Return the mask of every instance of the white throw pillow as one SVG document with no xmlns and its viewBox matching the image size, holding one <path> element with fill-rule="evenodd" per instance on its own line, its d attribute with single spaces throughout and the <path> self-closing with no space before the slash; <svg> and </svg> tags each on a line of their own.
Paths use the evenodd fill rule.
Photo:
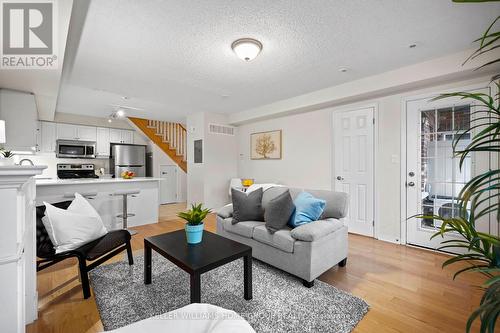
<svg viewBox="0 0 500 333">
<path fill-rule="evenodd" d="M 91 212 L 88 211 L 84 214 L 74 212 L 73 209 L 79 211 L 85 204 L 80 201 L 76 203 L 72 210 L 66 210 L 58 208 L 48 203 L 44 202 L 46 209 L 46 215 L 47 219 L 42 219 L 51 240 L 55 247 L 56 253 L 59 253 L 75 249 L 81 246 L 105 235 L 107 231 L 102 222 L 101 218 L 93 208 Z M 74 200 L 80 200 L 76 198 Z M 81 199 L 86 200 L 82 197 Z"/>
<path fill-rule="evenodd" d="M 103 225 L 102 219 L 98 212 L 95 209 L 81 194 L 77 193 L 75 193 L 75 198 L 70 205 L 67 210 L 71 212 L 83 215 L 92 216 L 98 218 L 101 222 Z"/>
</svg>

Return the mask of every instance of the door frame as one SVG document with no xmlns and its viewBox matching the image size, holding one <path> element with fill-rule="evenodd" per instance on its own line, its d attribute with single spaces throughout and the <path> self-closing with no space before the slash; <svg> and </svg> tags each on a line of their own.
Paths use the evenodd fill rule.
<svg viewBox="0 0 500 333">
<path fill-rule="evenodd" d="M 406 183 L 407 161 L 407 135 L 406 131 L 407 127 L 407 121 L 408 103 L 421 100 L 429 100 L 443 93 L 450 93 L 460 91 L 471 91 L 488 88 L 492 88 L 489 82 L 484 82 L 471 85 L 463 86 L 459 86 L 456 88 L 449 88 L 438 91 L 434 90 L 429 92 L 411 96 L 403 97 L 401 104 L 401 143 L 400 150 L 401 148 L 400 157 L 400 244 L 411 245 L 407 243 L 407 202 Z"/>
<path fill-rule="evenodd" d="M 374 223 L 373 232 L 373 238 L 378 239 L 379 231 L 379 211 L 378 207 L 379 201 L 377 177 L 377 168 L 379 145 L 379 102 L 377 101 L 366 103 L 358 103 L 340 107 L 334 107 L 330 113 L 330 123 L 332 124 L 331 139 L 331 156 L 330 160 L 331 170 L 331 190 L 335 189 L 335 145 L 333 141 L 335 133 L 335 113 L 354 111 L 361 109 L 372 108 L 373 112 L 374 125 L 373 130 L 373 180 L 372 178 L 373 186 L 373 219 Z"/>
</svg>

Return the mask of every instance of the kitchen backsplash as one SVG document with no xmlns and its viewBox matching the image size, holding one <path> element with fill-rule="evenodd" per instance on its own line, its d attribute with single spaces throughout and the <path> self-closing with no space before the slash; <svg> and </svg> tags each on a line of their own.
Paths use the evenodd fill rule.
<svg viewBox="0 0 500 333">
<path fill-rule="evenodd" d="M 48 167 L 43 171 L 42 175 L 37 176 L 34 178 L 57 178 L 57 164 L 64 163 L 74 163 L 81 164 L 85 163 L 94 164 L 96 170 L 101 168 L 105 168 L 105 173 L 108 174 L 110 169 L 109 166 L 109 159 L 72 159 L 56 158 L 55 153 L 43 153 L 45 154 L 25 155 L 15 155 L 15 162 L 18 163 L 20 159 L 26 158 L 31 160 L 36 165 L 45 165 Z"/>
</svg>

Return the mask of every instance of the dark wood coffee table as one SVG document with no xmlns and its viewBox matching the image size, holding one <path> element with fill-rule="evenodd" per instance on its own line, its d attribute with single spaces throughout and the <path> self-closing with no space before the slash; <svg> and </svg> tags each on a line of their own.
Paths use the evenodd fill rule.
<svg viewBox="0 0 500 333">
<path fill-rule="evenodd" d="M 200 275 L 206 272 L 240 258 L 244 259 L 244 297 L 247 301 L 252 299 L 252 248 L 248 246 L 207 231 L 204 231 L 202 243 L 191 245 L 187 244 L 184 230 L 180 230 L 151 237 L 144 238 L 144 284 L 150 284 L 152 279 L 152 249 L 153 249 L 185 271 L 190 274 L 190 295 L 191 303 L 200 303 L 201 295 Z"/>
</svg>

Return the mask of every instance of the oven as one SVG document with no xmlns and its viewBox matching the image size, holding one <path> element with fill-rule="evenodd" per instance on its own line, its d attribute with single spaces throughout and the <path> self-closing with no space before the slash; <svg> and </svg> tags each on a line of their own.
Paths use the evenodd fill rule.
<svg viewBox="0 0 500 333">
<path fill-rule="evenodd" d="M 63 140 L 57 140 L 57 144 L 56 155 L 59 158 L 95 158 L 96 150 L 96 142 L 90 141 Z"/>
</svg>

